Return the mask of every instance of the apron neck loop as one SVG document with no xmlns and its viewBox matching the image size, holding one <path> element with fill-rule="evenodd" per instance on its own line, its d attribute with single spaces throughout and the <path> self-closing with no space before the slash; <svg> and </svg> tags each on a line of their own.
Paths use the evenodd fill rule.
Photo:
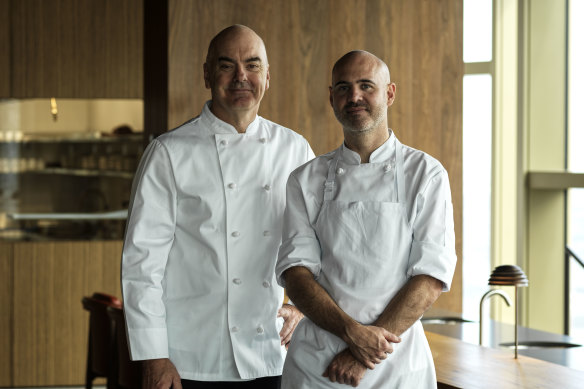
<svg viewBox="0 0 584 389">
<path fill-rule="evenodd" d="M 325 183 L 324 194 L 324 201 L 328 201 L 332 200 L 334 194 L 335 188 L 335 180 L 336 168 L 341 152 L 341 147 L 336 151 L 329 167 L 327 178 Z"/>
<path fill-rule="evenodd" d="M 405 203 L 406 200 L 405 191 L 404 162 L 403 155 L 403 146 L 396 137 L 395 139 L 396 176 L 396 180 L 395 182 L 398 196 L 397 201 L 399 203 Z M 342 147 L 337 149 L 329 166 L 327 178 L 324 185 L 324 201 L 329 201 L 333 199 L 335 188 L 335 182 L 337 165 L 342 151 Z"/>
<path fill-rule="evenodd" d="M 396 174 L 396 180 L 398 199 L 397 198 L 398 203 L 406 203 L 405 188 L 404 166 L 403 151 L 403 147 L 396 136 L 395 140 Z"/>
</svg>

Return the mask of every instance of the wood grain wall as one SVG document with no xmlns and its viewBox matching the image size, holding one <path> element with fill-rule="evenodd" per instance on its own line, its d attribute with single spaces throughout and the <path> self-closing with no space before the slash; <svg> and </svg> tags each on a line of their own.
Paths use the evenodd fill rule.
<svg viewBox="0 0 584 389">
<path fill-rule="evenodd" d="M 10 0 L 0 0 L 0 98 L 5 98 L 10 96 Z"/>
<path fill-rule="evenodd" d="M 121 241 L 104 242 L 21 242 L 0 244 L 0 387 L 15 387 L 82 385 L 85 381 L 89 315 L 83 308 L 81 302 L 82 297 L 98 291 L 121 297 L 120 275 Z"/>
<path fill-rule="evenodd" d="M 460 312 L 462 308 L 461 274 L 462 220 L 462 0 L 249 0 L 244 2 L 236 0 L 197 1 L 169 0 L 169 103 L 168 127 L 172 128 L 197 115 L 210 94 L 204 87 L 202 69 L 209 41 L 221 29 L 235 23 L 244 24 L 252 28 L 264 39 L 268 52 L 271 79 L 270 88 L 263 100 L 260 112 L 262 116 L 296 130 L 307 138 L 317 155 L 338 147 L 342 141 L 342 132 L 328 103 L 328 89 L 332 65 L 343 54 L 352 49 L 365 49 L 379 56 L 389 65 L 393 81 L 397 84 L 397 98 L 390 110 L 390 125 L 402 142 L 425 151 L 439 159 L 449 172 L 453 196 L 457 242 L 458 264 L 451 292 L 442 296 L 435 306 Z"/>
<path fill-rule="evenodd" d="M 142 70 L 143 23 L 142 0 L 50 0 L 1 0 L 2 11 L 9 9 L 9 23 L 0 24 L 2 31 L 10 25 L 10 60 L 11 84 L 10 97 L 19 98 L 59 97 L 66 98 L 142 98 L 143 75 Z M 4 34 L 0 30 L 0 40 Z"/>
</svg>

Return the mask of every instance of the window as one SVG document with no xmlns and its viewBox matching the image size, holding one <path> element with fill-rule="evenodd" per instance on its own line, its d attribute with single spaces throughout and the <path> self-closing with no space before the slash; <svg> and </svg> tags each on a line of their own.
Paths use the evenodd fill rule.
<svg viewBox="0 0 584 389">
<path fill-rule="evenodd" d="M 465 64 L 465 74 L 463 80 L 463 257 L 463 316 L 469 319 L 478 319 L 478 303 L 481 297 L 488 289 L 487 281 L 490 273 L 491 261 L 491 220 L 492 142 L 492 97 L 493 83 L 491 71 L 492 51 L 492 18 L 493 10 L 492 0 L 464 0 L 463 39 L 463 57 Z"/>
<path fill-rule="evenodd" d="M 568 167 L 569 172 L 584 173 L 584 154 L 582 150 L 584 143 L 584 113 L 581 108 L 584 104 L 584 75 L 582 71 L 584 64 L 584 48 L 580 39 L 584 34 L 584 24 L 580 22 L 584 16 L 584 0 L 570 0 L 568 4 L 569 9 L 568 30 L 568 131 L 567 135 Z M 570 188 L 568 192 L 567 219 L 567 246 L 584 262 L 584 188 Z M 572 258 L 570 262 L 570 313 L 569 334 L 584 340 L 584 307 L 581 303 L 584 299 L 584 269 Z"/>
</svg>

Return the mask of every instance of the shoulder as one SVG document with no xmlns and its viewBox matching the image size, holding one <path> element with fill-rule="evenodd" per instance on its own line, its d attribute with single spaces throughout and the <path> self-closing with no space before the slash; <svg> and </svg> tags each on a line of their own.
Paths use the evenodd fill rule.
<svg viewBox="0 0 584 389">
<path fill-rule="evenodd" d="M 402 145 L 404 161 L 404 170 L 408 173 L 412 174 L 433 175 L 446 171 L 440 161 L 429 154 L 425 152 L 406 145 Z"/>
<path fill-rule="evenodd" d="M 291 177 L 295 177 L 300 183 L 305 182 L 318 182 L 320 178 L 325 178 L 328 171 L 328 168 L 334 156 L 334 152 L 337 150 L 334 150 L 330 152 L 319 156 L 301 165 L 297 168 L 291 173 Z"/>
<path fill-rule="evenodd" d="M 296 132 L 291 129 L 264 118 L 263 117 L 259 117 L 261 124 L 264 129 L 268 131 L 271 137 L 276 137 L 285 140 L 294 144 L 308 145 L 307 140 L 300 134 Z"/>
<path fill-rule="evenodd" d="M 184 139 L 185 137 L 194 136 L 196 133 L 197 128 L 201 126 L 200 116 L 198 116 L 192 119 L 191 119 L 177 127 L 174 128 L 160 135 L 156 138 L 160 143 L 165 144 L 171 143 L 175 141 Z"/>
</svg>

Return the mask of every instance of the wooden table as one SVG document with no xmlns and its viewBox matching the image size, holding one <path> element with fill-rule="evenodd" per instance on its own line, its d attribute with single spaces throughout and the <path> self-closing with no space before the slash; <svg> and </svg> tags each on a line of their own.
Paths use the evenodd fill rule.
<svg viewBox="0 0 584 389">
<path fill-rule="evenodd" d="M 520 355 L 518 359 L 514 359 L 514 354 L 512 350 L 500 350 L 476 345 L 453 338 L 426 331 L 426 335 L 434 358 L 439 388 L 494 388 L 498 389 L 511 388 L 563 388 L 584 388 L 584 372 L 548 362 Z"/>
</svg>

